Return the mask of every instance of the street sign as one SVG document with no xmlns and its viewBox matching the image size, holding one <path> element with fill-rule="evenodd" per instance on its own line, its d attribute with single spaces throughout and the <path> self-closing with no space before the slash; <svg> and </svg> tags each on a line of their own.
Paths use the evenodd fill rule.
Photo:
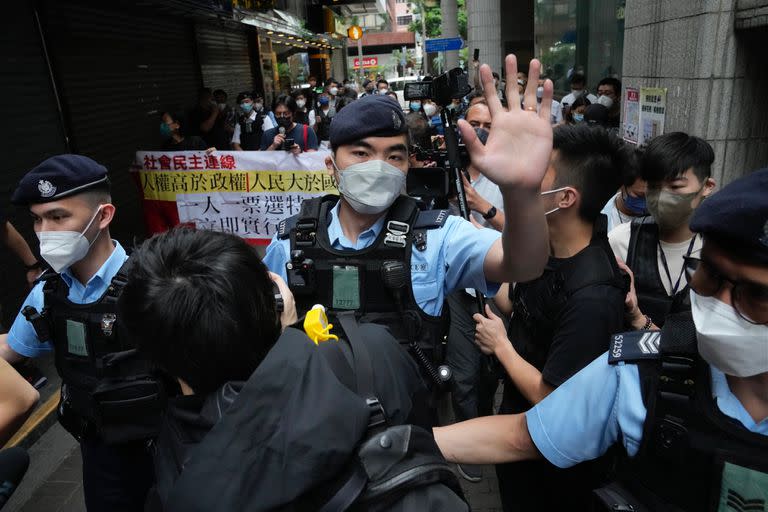
<svg viewBox="0 0 768 512">
<path fill-rule="evenodd" d="M 378 66 L 378 57 L 363 57 L 363 67 L 374 67 Z M 353 61 L 353 67 L 356 68 L 360 67 L 360 60 L 357 56 Z"/>
<path fill-rule="evenodd" d="M 459 37 L 454 37 L 452 38 L 430 39 L 426 40 L 425 47 L 427 53 L 459 50 L 464 48 L 464 41 Z"/>
<path fill-rule="evenodd" d="M 363 32 L 362 28 L 358 26 L 354 25 L 349 28 L 347 32 L 348 36 L 349 39 L 354 40 L 358 40 L 362 38 Z"/>
</svg>

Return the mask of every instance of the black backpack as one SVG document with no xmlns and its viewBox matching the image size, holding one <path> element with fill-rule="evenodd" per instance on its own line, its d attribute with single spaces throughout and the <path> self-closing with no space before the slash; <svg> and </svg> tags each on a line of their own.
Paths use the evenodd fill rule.
<svg viewBox="0 0 768 512">
<path fill-rule="evenodd" d="M 365 399 L 371 409 L 368 430 L 347 470 L 330 484 L 325 484 L 322 489 L 310 492 L 284 511 L 313 510 L 321 512 L 366 511 L 370 512 L 385 511 L 421 512 L 438 511 L 470 511 L 452 466 L 444 459 L 430 432 L 413 425 L 387 425 L 386 413 L 373 392 L 373 363 L 354 315 L 351 311 L 337 316 L 349 343 L 320 343 L 319 348 L 342 384 Z"/>
</svg>

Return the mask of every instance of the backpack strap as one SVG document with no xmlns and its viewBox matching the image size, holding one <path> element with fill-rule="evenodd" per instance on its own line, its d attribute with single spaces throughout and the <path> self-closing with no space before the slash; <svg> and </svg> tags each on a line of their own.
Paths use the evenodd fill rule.
<svg viewBox="0 0 768 512">
<path fill-rule="evenodd" d="M 303 124 L 303 134 L 304 146 L 303 151 L 306 151 L 308 148 L 308 128 L 307 124 Z"/>
</svg>

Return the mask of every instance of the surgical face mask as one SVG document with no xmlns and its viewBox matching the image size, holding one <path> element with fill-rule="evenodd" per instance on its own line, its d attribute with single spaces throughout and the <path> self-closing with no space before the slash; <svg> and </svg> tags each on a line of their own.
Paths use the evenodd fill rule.
<svg viewBox="0 0 768 512">
<path fill-rule="evenodd" d="M 541 101 L 543 97 L 544 87 L 542 86 L 538 86 L 536 92 L 536 96 L 538 101 Z"/>
<path fill-rule="evenodd" d="M 222 111 L 226 109 L 227 105 L 226 103 L 218 103 L 219 110 Z"/>
<path fill-rule="evenodd" d="M 389 90 L 385 88 L 386 89 L 379 89 L 378 91 L 379 95 L 386 95 L 389 91 Z"/>
<path fill-rule="evenodd" d="M 409 106 L 410 106 L 410 110 L 414 111 L 418 111 L 420 110 L 422 106 L 421 103 L 415 102 L 411 102 Z"/>
<path fill-rule="evenodd" d="M 485 145 L 486 145 L 489 134 L 489 131 L 484 129 L 485 128 L 476 127 L 474 129 L 478 138 L 484 146 Z"/>
<path fill-rule="evenodd" d="M 51 267 L 55 272 L 59 273 L 68 268 L 75 263 L 83 259 L 87 254 L 89 249 L 98 237 L 100 233 L 96 235 L 93 240 L 89 242 L 85 234 L 91 226 L 101 210 L 101 205 L 86 226 L 81 232 L 71 231 L 42 231 L 37 233 L 40 243 L 40 252 L 41 256 Z"/>
<path fill-rule="evenodd" d="M 171 137 L 172 133 L 172 131 L 170 127 L 167 123 L 161 121 L 160 126 L 160 134 L 163 138 L 167 138 Z"/>
<path fill-rule="evenodd" d="M 254 107 L 254 103 L 241 103 L 240 107 L 244 113 L 248 114 L 252 111 Z"/>
<path fill-rule="evenodd" d="M 572 116 L 575 123 L 580 123 L 584 121 L 584 114 L 582 113 L 573 113 Z"/>
<path fill-rule="evenodd" d="M 675 194 L 668 191 L 655 188 L 649 188 L 646 194 L 646 198 L 648 211 L 652 214 L 656 222 L 661 229 L 668 230 L 673 230 L 682 226 L 688 222 L 692 214 L 694 209 L 691 205 L 692 200 L 700 193 L 696 192 L 684 194 Z"/>
<path fill-rule="evenodd" d="M 304 100 L 297 100 L 296 103 L 297 107 L 300 108 L 304 108 L 306 104 L 306 101 Z"/>
<path fill-rule="evenodd" d="M 338 89 L 337 87 L 333 87 L 329 89 L 329 93 L 334 96 L 336 96 L 338 93 Z"/>
<path fill-rule="evenodd" d="M 560 188 L 547 191 L 541 193 L 541 196 L 545 196 L 559 192 L 567 189 L 571 187 L 562 187 Z M 545 212 L 545 216 L 547 216 L 559 210 L 560 210 L 560 206 Z"/>
<path fill-rule="evenodd" d="M 433 104 L 432 103 L 428 103 L 423 106 L 425 114 L 429 117 L 431 117 L 435 115 L 437 111 L 437 107 Z"/>
<path fill-rule="evenodd" d="M 647 215 L 648 211 L 645 197 L 637 197 L 633 196 L 628 193 L 622 193 L 622 199 L 624 204 L 633 214 L 640 215 Z"/>
<path fill-rule="evenodd" d="M 404 190 L 406 182 L 406 174 L 395 167 L 381 160 L 371 160 L 352 165 L 340 172 L 334 161 L 334 165 L 339 173 L 338 189 L 345 199 L 356 212 L 363 214 L 379 214 L 387 210 Z"/>
<path fill-rule="evenodd" d="M 738 377 L 748 377 L 768 372 L 768 326 L 753 324 L 742 318 L 733 307 L 714 298 L 701 296 L 690 290 L 692 314 L 696 330 L 698 347 L 701 357 L 711 365 L 726 374 Z"/>
<path fill-rule="evenodd" d="M 575 100 L 576 99 L 583 95 L 584 91 L 585 90 L 578 90 L 572 89 L 571 92 L 573 95 Z"/>
<path fill-rule="evenodd" d="M 604 106 L 606 109 L 610 109 L 613 105 L 613 99 L 607 95 L 603 95 L 598 98 L 597 103 Z"/>
<path fill-rule="evenodd" d="M 263 108 L 263 103 L 261 102 L 254 102 L 253 104 L 253 108 L 257 111 L 261 111 Z"/>
</svg>

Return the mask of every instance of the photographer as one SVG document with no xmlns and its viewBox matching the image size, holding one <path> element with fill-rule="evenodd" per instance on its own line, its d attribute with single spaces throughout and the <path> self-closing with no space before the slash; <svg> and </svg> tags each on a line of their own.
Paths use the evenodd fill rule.
<svg viewBox="0 0 768 512">
<path fill-rule="evenodd" d="M 336 310 L 354 310 L 366 313 L 388 327 L 417 356 L 426 375 L 435 380 L 434 371 L 423 362 L 442 350 L 444 325 L 441 317 L 445 296 L 456 290 L 472 288 L 493 296 L 501 282 L 533 279 L 541 273 L 547 252 L 547 231 L 538 189 L 550 156 L 552 131 L 548 119 L 553 85 L 548 81 L 540 115 L 536 113 L 535 87 L 527 88 L 522 110 L 516 86 L 507 93 L 516 100 L 506 110 L 490 86 L 493 80 L 489 67 L 481 67 L 494 127 L 485 146 L 466 120 L 458 123 L 474 167 L 501 190 L 507 221 L 501 234 L 493 230 L 475 228 L 471 223 L 439 209 L 421 213 L 415 200 L 402 195 L 408 170 L 408 139 L 405 118 L 401 108 L 388 98 L 376 95 L 359 99 L 337 114 L 330 128 L 331 155 L 325 160 L 328 172 L 337 183 L 341 195 L 303 201 L 301 214 L 287 220 L 268 248 L 264 261 L 270 269 L 284 277 L 295 292 L 300 315 L 316 303 L 333 304 Z M 514 76 L 517 65 L 515 56 L 507 56 L 507 69 Z M 535 59 L 531 64 L 531 75 L 537 77 L 541 65 Z"/>
<path fill-rule="evenodd" d="M 285 150 L 297 155 L 305 151 L 316 151 L 318 147 L 318 142 L 314 131 L 304 124 L 295 123 L 293 119 L 297 109 L 296 101 L 290 95 L 281 95 L 275 101 L 273 110 L 278 126 L 264 132 L 261 141 L 260 150 L 274 151 Z"/>
</svg>

